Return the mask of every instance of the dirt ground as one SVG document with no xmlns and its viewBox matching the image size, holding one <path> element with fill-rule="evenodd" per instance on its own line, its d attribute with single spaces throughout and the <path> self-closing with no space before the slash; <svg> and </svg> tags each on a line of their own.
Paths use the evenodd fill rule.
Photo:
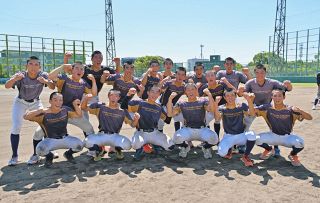
<svg viewBox="0 0 320 203">
<path fill-rule="evenodd" d="M 10 140 L 11 116 L 12 102 L 18 91 L 12 89 L 6 90 L 1 86 L 0 91 L 0 132 L 1 137 L 0 148 L 0 202 L 88 202 L 92 200 L 99 202 L 233 202 L 247 202 L 251 201 L 258 202 L 320 202 L 320 162 L 319 149 L 320 139 L 319 110 L 311 111 L 312 101 L 316 93 L 316 88 L 294 87 L 294 91 L 287 94 L 287 103 L 295 105 L 311 113 L 313 117 L 312 121 L 297 122 L 294 128 L 295 133 L 301 135 L 305 140 L 305 149 L 299 154 L 303 167 L 293 167 L 288 160 L 287 156 L 291 149 L 281 147 L 282 158 L 274 158 L 264 161 L 259 160 L 259 155 L 263 150 L 258 147 L 253 148 L 252 157 L 255 162 L 255 166 L 251 168 L 246 168 L 239 159 L 240 155 L 235 155 L 232 160 L 225 160 L 214 154 L 213 159 L 205 160 L 200 149 L 193 149 L 185 160 L 178 158 L 178 151 L 164 152 L 157 156 L 148 154 L 142 161 L 137 162 L 132 159 L 133 151 L 125 152 L 125 159 L 117 162 L 112 155 L 99 162 L 93 162 L 86 154 L 86 149 L 75 155 L 76 164 L 69 163 L 62 157 L 63 151 L 59 150 L 60 158 L 55 160 L 52 169 L 43 168 L 43 163 L 33 166 L 29 166 L 25 163 L 32 153 L 32 136 L 37 124 L 28 121 L 24 122 L 21 134 L 19 150 L 19 157 L 20 163 L 14 167 L 6 166 L 11 154 Z M 269 130 L 263 119 L 259 118 L 254 121 L 252 129 L 257 133 Z M 69 126 L 69 133 L 83 139 L 82 131 L 74 126 Z M 125 124 L 121 133 L 131 138 L 135 130 Z M 50 90 L 46 89 L 40 97 L 46 106 Z M 165 127 L 165 133 L 172 137 L 174 131 L 173 124 Z M 103 88 L 101 100 L 105 102 L 107 88 Z M 96 117 L 89 117 L 95 128 L 98 126 Z M 215 153 L 217 148 L 213 147 Z"/>
</svg>

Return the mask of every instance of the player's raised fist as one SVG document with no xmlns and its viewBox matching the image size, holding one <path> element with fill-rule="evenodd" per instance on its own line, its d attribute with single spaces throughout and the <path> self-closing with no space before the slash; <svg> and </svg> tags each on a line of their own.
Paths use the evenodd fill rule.
<svg viewBox="0 0 320 203">
<path fill-rule="evenodd" d="M 127 94 L 127 96 L 131 96 L 136 94 L 136 92 L 137 92 L 135 88 L 130 88 Z"/>
<path fill-rule="evenodd" d="M 68 51 L 67 51 L 64 56 L 64 58 L 70 59 L 72 56 L 73 55 L 72 52 Z"/>
<path fill-rule="evenodd" d="M 178 94 L 176 92 L 172 92 L 169 98 L 171 99 L 175 98 Z"/>
<path fill-rule="evenodd" d="M 94 74 L 88 74 L 87 78 L 92 81 L 96 80 L 94 79 L 96 78 L 92 75 Z"/>
<path fill-rule="evenodd" d="M 203 91 L 203 93 L 207 95 L 208 96 L 211 94 L 208 88 L 205 88 Z"/>
<path fill-rule="evenodd" d="M 72 102 L 73 106 L 79 106 L 81 102 L 79 99 L 76 99 Z"/>
<path fill-rule="evenodd" d="M 245 75 L 248 75 L 250 72 L 249 68 L 244 67 L 243 66 L 242 71 Z"/>
<path fill-rule="evenodd" d="M 39 81 L 39 82 L 44 84 L 45 82 L 46 84 L 46 79 L 41 76 L 36 79 Z"/>
<path fill-rule="evenodd" d="M 133 119 L 135 120 L 139 120 L 140 118 L 140 114 L 136 112 L 137 113 L 134 113 Z"/>
<path fill-rule="evenodd" d="M 24 78 L 24 76 L 20 71 L 18 74 L 17 72 L 14 76 L 14 80 L 17 81 L 18 81 Z"/>
</svg>

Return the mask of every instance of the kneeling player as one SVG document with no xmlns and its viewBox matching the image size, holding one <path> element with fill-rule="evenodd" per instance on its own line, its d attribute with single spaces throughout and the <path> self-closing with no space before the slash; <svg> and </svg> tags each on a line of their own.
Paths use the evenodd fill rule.
<svg viewBox="0 0 320 203">
<path fill-rule="evenodd" d="M 143 146 L 147 144 L 151 144 L 156 146 L 160 146 L 166 150 L 170 150 L 174 145 L 171 139 L 157 129 L 158 125 L 159 118 L 165 119 L 166 117 L 160 104 L 156 103 L 156 101 L 160 95 L 160 87 L 155 85 L 151 87 L 146 91 L 148 96 L 147 100 L 131 100 L 128 105 L 129 112 L 133 113 L 137 112 L 140 116 L 137 127 L 137 130 L 132 138 L 132 148 L 136 150 L 134 158 L 137 160 L 141 160 L 143 153 Z"/>
<path fill-rule="evenodd" d="M 268 159 L 273 153 L 272 147 L 268 145 L 280 145 L 293 148 L 288 157 L 294 166 L 300 166 L 301 164 L 298 158 L 297 154 L 304 149 L 304 140 L 300 137 L 292 133 L 293 126 L 296 120 L 302 121 L 304 119 L 308 120 L 312 120 L 312 116 L 296 107 L 288 106 L 284 104 L 285 92 L 281 90 L 273 90 L 272 95 L 273 105 L 269 104 L 259 106 L 255 109 L 257 116 L 262 116 L 265 120 L 270 128 L 271 132 L 268 132 L 259 134 L 256 144 L 264 148 L 265 150 L 260 157 L 262 159 Z"/>
<path fill-rule="evenodd" d="M 78 118 L 82 116 L 81 110 L 79 107 L 81 101 L 77 99 L 72 102 L 74 109 L 74 111 L 67 107 L 62 107 L 63 101 L 63 95 L 57 92 L 53 92 L 50 96 L 49 102 L 51 106 L 46 109 L 41 109 L 29 112 L 25 114 L 24 119 L 37 122 L 41 127 L 45 134 L 45 139 L 43 140 L 37 145 L 36 150 L 37 155 L 46 157 L 45 166 L 49 168 L 52 164 L 53 158 L 53 154 L 51 151 L 59 149 L 70 149 L 64 153 L 64 157 L 70 162 L 74 163 L 73 153 L 81 151 L 83 147 L 83 142 L 79 139 L 75 137 L 68 135 L 67 130 L 67 124 L 69 118 Z"/>
<path fill-rule="evenodd" d="M 92 134 L 87 137 L 84 142 L 84 146 L 88 148 L 89 150 L 96 151 L 98 156 L 94 158 L 97 160 L 101 159 L 102 151 L 99 146 L 110 146 L 115 148 L 116 154 L 117 159 L 123 159 L 124 156 L 121 150 L 127 150 L 131 149 L 131 144 L 130 140 L 126 137 L 119 134 L 121 128 L 124 121 L 130 124 L 134 127 L 136 126 L 139 119 L 139 114 L 135 113 L 133 122 L 127 110 L 124 110 L 119 107 L 120 106 L 118 102 L 120 98 L 120 91 L 114 90 L 110 90 L 108 93 L 108 105 L 101 103 L 93 103 L 88 106 L 88 101 L 93 96 L 90 94 L 86 95 L 81 105 L 82 110 L 88 110 L 92 114 L 96 115 L 99 121 L 100 130 L 98 134 Z"/>
<path fill-rule="evenodd" d="M 229 159 L 233 158 L 232 157 L 232 150 L 231 148 L 235 145 L 246 145 L 246 149 L 244 154 L 241 159 L 242 162 L 244 162 L 245 166 L 253 166 L 253 161 L 248 157 L 251 151 L 255 144 L 256 136 L 253 131 L 249 131 L 245 132 L 245 128 L 244 117 L 249 115 L 252 116 L 255 114 L 253 102 L 254 98 L 254 94 L 250 93 L 244 94 L 244 98 L 247 100 L 248 104 L 243 103 L 240 105 L 236 105 L 236 91 L 231 91 L 224 92 L 224 97 L 227 103 L 223 106 L 220 106 L 219 109 L 221 113 L 219 116 L 221 116 L 225 133 L 219 145 L 218 150 L 218 154 L 222 157 Z"/>
<path fill-rule="evenodd" d="M 218 143 L 218 138 L 217 134 L 206 126 L 205 116 L 207 111 L 212 113 L 214 109 L 216 110 L 215 114 L 218 114 L 217 107 L 213 107 L 218 104 L 214 100 L 209 90 L 205 89 L 203 92 L 207 95 L 209 99 L 205 98 L 197 98 L 198 92 L 196 84 L 192 83 L 188 83 L 185 87 L 185 93 L 188 99 L 187 101 L 178 101 L 178 102 L 173 109 L 172 102 L 173 98 L 178 94 L 174 92 L 170 95 L 167 105 L 168 112 L 168 116 L 172 116 L 182 113 L 184 119 L 185 127 L 182 128 L 175 132 L 173 139 L 174 143 L 180 146 L 181 148 L 179 156 L 185 158 L 190 150 L 190 146 L 185 142 L 190 142 L 195 140 L 204 142 L 204 145 L 202 146 L 202 150 L 206 159 L 212 158 L 211 147 Z"/>
</svg>

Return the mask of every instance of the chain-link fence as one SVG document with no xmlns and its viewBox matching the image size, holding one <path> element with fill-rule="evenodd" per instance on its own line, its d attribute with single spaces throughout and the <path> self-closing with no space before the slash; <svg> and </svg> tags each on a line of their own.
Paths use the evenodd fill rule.
<svg viewBox="0 0 320 203">
<path fill-rule="evenodd" d="M 269 72 L 270 76 L 277 76 L 300 77 L 314 77 L 320 70 L 319 55 L 320 57 L 320 28 L 316 28 L 312 29 L 302 30 L 299 31 L 286 33 L 285 38 L 284 52 L 279 56 L 274 56 L 270 55 L 268 60 L 269 64 Z M 273 48 L 273 36 L 269 36 L 269 52 L 272 52 Z"/>
<path fill-rule="evenodd" d="M 84 63 L 90 61 L 90 56 L 94 49 L 94 45 L 92 41 L 84 41 L 76 40 L 60 39 L 26 36 L 12 35 L 4 34 L 0 34 L 0 77 L 4 78 L 9 77 L 17 71 L 19 70 L 23 70 L 27 60 L 30 56 L 36 56 L 40 59 L 42 67 L 44 71 L 49 71 L 57 66 L 63 64 L 63 57 L 65 52 L 69 51 L 73 53 L 73 58 L 69 62 L 71 63 L 75 61 L 81 61 Z"/>
</svg>

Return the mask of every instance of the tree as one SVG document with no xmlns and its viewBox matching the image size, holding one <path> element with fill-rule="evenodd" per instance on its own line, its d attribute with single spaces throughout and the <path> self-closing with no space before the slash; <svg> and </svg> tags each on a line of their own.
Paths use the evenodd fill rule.
<svg viewBox="0 0 320 203">
<path fill-rule="evenodd" d="M 135 68 L 135 72 L 136 76 L 140 76 L 145 72 L 146 72 L 149 66 L 149 62 L 152 60 L 158 60 L 161 66 L 163 64 L 164 60 L 164 58 L 160 56 L 142 56 L 144 57 L 139 57 L 135 60 L 134 64 Z"/>
</svg>

